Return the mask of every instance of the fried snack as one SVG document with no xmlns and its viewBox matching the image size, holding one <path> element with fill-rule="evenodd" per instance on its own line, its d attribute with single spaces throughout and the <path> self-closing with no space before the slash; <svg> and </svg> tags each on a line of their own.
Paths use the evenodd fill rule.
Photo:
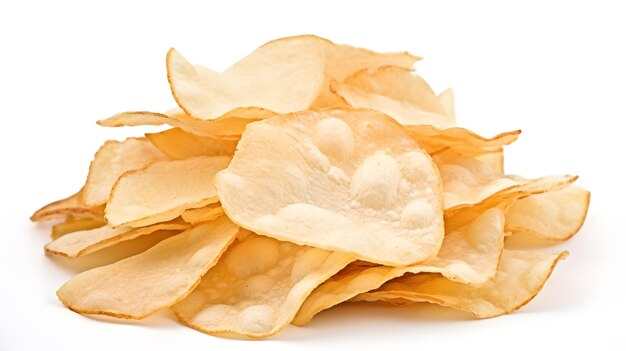
<svg viewBox="0 0 626 351">
<path fill-rule="evenodd" d="M 224 216 L 214 221 L 201 224 L 182 233 L 166 239 L 144 252 L 109 265 L 82 272 L 67 282 L 57 291 L 57 295 L 63 304 L 75 312 L 86 314 L 102 314 L 120 318 L 141 319 L 168 307 L 185 298 L 198 284 L 202 276 L 215 264 L 231 242 L 235 239 L 238 228 Z"/>
<path fill-rule="evenodd" d="M 228 168 L 217 175 L 216 180 L 220 201 L 227 215 L 240 226 L 260 234 L 296 243 L 347 253 L 363 260 L 390 265 L 408 265 L 434 257 L 438 252 L 444 234 L 441 203 L 441 186 L 438 173 L 431 159 L 397 123 L 383 114 L 369 110 L 347 110 L 305 112 L 276 117 L 249 125 Z"/>
</svg>

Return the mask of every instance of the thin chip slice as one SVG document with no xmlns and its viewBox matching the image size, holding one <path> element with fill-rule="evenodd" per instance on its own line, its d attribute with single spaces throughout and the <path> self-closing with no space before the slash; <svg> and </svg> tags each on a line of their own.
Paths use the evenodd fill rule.
<svg viewBox="0 0 626 351">
<path fill-rule="evenodd" d="M 82 192 L 82 201 L 88 206 L 97 206 L 105 204 L 108 200 L 113 186 L 119 177 L 125 172 L 142 168 L 153 162 L 167 159 L 164 155 L 148 141 L 144 138 L 129 138 L 121 142 L 113 140 L 105 142 L 96 153 L 89 170 L 89 174 L 84 188 Z"/>
<path fill-rule="evenodd" d="M 260 338 L 273 335 L 289 324 L 303 302 L 312 290 L 325 280 L 340 270 L 353 260 L 349 255 L 298 245 L 248 233 L 246 237 L 231 246 L 222 260 L 203 277 L 199 286 L 184 300 L 173 306 L 173 310 L 180 321 L 193 328 L 209 334 L 230 333 Z"/>
<path fill-rule="evenodd" d="M 495 276 L 503 247 L 504 237 L 504 213 L 498 208 L 489 210 L 476 219 L 471 225 L 459 228 L 448 230 L 437 257 L 414 266 L 404 267 L 386 267 L 350 266 L 343 270 L 315 289 L 302 306 L 292 323 L 298 325 L 307 324 L 315 314 L 350 299 L 358 295 L 380 287 L 383 283 L 407 273 L 414 273 L 427 272 L 440 273 L 450 280 L 473 285 L 483 285 Z"/>
<path fill-rule="evenodd" d="M 75 218 L 91 218 L 95 219 L 102 218 L 104 209 L 104 206 L 87 206 L 82 200 L 82 189 L 77 193 L 64 199 L 56 201 L 44 206 L 35 212 L 30 218 L 31 221 L 41 221 L 72 216 Z"/>
<path fill-rule="evenodd" d="M 193 119 L 183 114 L 166 114 L 154 112 L 140 111 L 124 112 L 105 119 L 98 121 L 99 125 L 107 127 L 141 126 L 148 125 L 158 126 L 166 124 L 178 128 L 195 135 L 221 139 L 238 140 L 246 125 L 251 122 L 274 115 L 274 113 L 256 108 L 248 108 L 246 109 L 239 109 L 238 116 L 246 116 L 244 117 L 228 117 L 211 120 L 201 120 Z"/>
<path fill-rule="evenodd" d="M 192 65 L 173 48 L 167 53 L 167 69 L 172 95 L 181 109 L 188 115 L 198 119 L 207 120 L 237 115 L 236 110 L 241 107 L 256 107 L 280 113 L 285 113 L 307 109 L 323 89 L 325 63 L 324 54 L 320 45 L 313 45 L 307 40 L 277 40 L 264 45 L 222 73 L 216 72 L 204 67 Z"/>
<path fill-rule="evenodd" d="M 124 227 L 114 228 L 108 225 L 101 226 L 97 228 L 73 232 L 58 238 L 44 246 L 47 254 L 63 256 L 69 258 L 76 258 L 117 244 L 121 242 L 133 239 L 140 236 L 150 234 L 156 231 L 163 230 L 183 230 L 189 228 L 190 225 L 180 220 L 176 220 L 168 222 L 156 224 L 151 226 L 138 228 Z"/>
<path fill-rule="evenodd" d="M 335 84 L 330 88 L 344 99 L 349 106 L 360 108 L 366 108 L 380 111 L 392 117 L 402 124 L 407 125 L 430 125 L 440 128 L 448 128 L 454 125 L 454 118 L 449 116 L 438 97 L 432 90 L 425 80 L 418 76 L 412 74 L 410 70 L 397 67 L 390 66 L 379 68 L 375 70 L 362 70 L 347 78 L 344 82 Z"/>
<path fill-rule="evenodd" d="M 506 230 L 515 233 L 526 233 L 549 240 L 564 240 L 568 239 L 578 232 L 585 220 L 590 200 L 590 192 L 582 188 L 572 185 L 559 190 L 550 191 L 542 194 L 532 195 L 517 201 L 506 210 Z"/>
<path fill-rule="evenodd" d="M 51 235 L 52 239 L 57 239 L 62 236 L 70 233 L 92 229 L 100 227 L 104 225 L 105 223 L 103 218 L 74 218 L 70 215 L 65 222 L 59 223 L 52 226 L 52 230 Z"/>
<path fill-rule="evenodd" d="M 181 214 L 181 218 L 186 222 L 192 224 L 192 225 L 198 223 L 212 220 L 224 214 L 223 209 L 219 203 L 215 203 L 199 208 L 186 210 Z"/>
<path fill-rule="evenodd" d="M 372 292 L 359 295 L 353 300 L 358 301 L 369 301 L 403 299 L 418 302 L 429 302 L 472 313 L 479 318 L 489 318 L 513 312 L 530 302 L 540 291 L 551 274 L 558 261 L 567 257 L 567 251 L 557 254 L 550 254 L 541 252 L 504 250 L 496 279 L 479 288 L 451 281 L 437 274 L 422 274 L 399 277 L 385 284 L 379 289 Z"/>
<path fill-rule="evenodd" d="M 428 125 L 420 125 L 412 126 L 405 126 L 410 133 L 431 155 L 445 150 L 449 150 L 466 157 L 471 157 L 487 153 L 491 153 L 500 151 L 502 146 L 508 145 L 516 141 L 520 134 L 521 130 L 512 131 L 499 134 L 491 138 L 485 138 L 465 128 L 455 127 L 445 129 L 441 129 Z"/>
<path fill-rule="evenodd" d="M 218 201 L 214 180 L 215 173 L 227 167 L 230 157 L 219 156 L 213 157 L 202 156 L 183 160 L 176 160 L 155 162 L 144 169 L 128 172 L 119 178 L 112 191 L 110 200 L 106 207 L 105 216 L 108 223 L 114 227 L 123 226 L 140 227 L 173 219 L 182 214 L 186 209 L 202 207 Z"/>
<path fill-rule="evenodd" d="M 491 169 L 495 174 L 503 177 L 505 173 L 504 168 L 504 157 L 503 150 L 501 147 L 496 151 L 475 156 L 475 158 L 487 166 L 491 168 Z"/>
<path fill-rule="evenodd" d="M 67 282 L 57 291 L 57 295 L 63 304 L 75 312 L 87 314 L 102 314 L 120 318 L 141 319 L 170 306 L 185 298 L 197 285 L 207 270 L 216 264 L 220 256 L 236 236 L 238 228 L 224 216 L 212 222 L 204 223 L 163 241 L 144 252 L 109 265 L 89 270 L 79 274 Z"/>
<path fill-rule="evenodd" d="M 182 159 L 200 156 L 232 156 L 237 145 L 237 140 L 223 140 L 199 136 L 186 132 L 179 128 L 173 128 L 162 132 L 146 134 L 146 138 L 165 155 L 172 159 Z"/>
<path fill-rule="evenodd" d="M 228 216 L 241 226 L 255 232 L 282 240 L 351 254 L 360 259 L 387 265 L 408 265 L 436 256 L 444 234 L 441 203 L 441 187 L 439 175 L 431 159 L 409 135 L 392 119 L 376 111 L 347 109 L 314 112 L 310 111 L 276 117 L 248 125 L 229 168 L 217 174 L 216 181 L 221 203 Z"/>
</svg>

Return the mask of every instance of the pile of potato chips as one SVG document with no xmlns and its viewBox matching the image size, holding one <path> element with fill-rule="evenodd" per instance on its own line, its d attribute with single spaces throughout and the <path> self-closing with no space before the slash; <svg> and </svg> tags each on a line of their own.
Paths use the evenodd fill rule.
<svg viewBox="0 0 626 351">
<path fill-rule="evenodd" d="M 289 324 L 303 325 L 319 312 L 345 301 L 384 301 L 395 304 L 429 302 L 469 312 L 482 319 L 518 310 L 539 292 L 558 261 L 566 257 L 568 252 L 521 251 L 507 248 L 505 237 L 524 233 L 555 241 L 567 240 L 579 230 L 586 216 L 590 193 L 572 184 L 578 177 L 566 175 L 529 179 L 504 174 L 502 147 L 516 141 L 520 131 L 510 131 L 488 139 L 455 124 L 454 98 L 451 89 L 436 95 L 427 83 L 411 70 L 418 57 L 405 53 L 377 53 L 308 35 L 278 39 L 262 46 L 222 73 L 192 64 L 172 48 L 167 55 L 167 78 L 178 107 L 168 112 L 125 112 L 97 122 L 106 127 L 168 124 L 172 129 L 122 141 L 106 141 L 96 153 L 83 188 L 68 198 L 44 206 L 30 218 L 34 221 L 62 219 L 52 226 L 52 241 L 45 246 L 46 254 L 77 258 L 141 236 L 168 233 L 156 245 L 134 256 L 77 274 L 56 292 L 61 302 L 74 312 L 140 320 L 169 307 L 181 323 L 209 334 L 227 334 L 260 338 L 273 335 Z"/>
</svg>

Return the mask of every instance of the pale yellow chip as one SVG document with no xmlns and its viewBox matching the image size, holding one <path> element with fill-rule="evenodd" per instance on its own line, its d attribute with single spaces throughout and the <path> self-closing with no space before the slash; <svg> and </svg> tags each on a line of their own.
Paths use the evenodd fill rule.
<svg viewBox="0 0 626 351">
<path fill-rule="evenodd" d="M 303 302 L 312 290 L 325 280 L 340 270 L 353 260 L 350 256 L 343 254 L 305 246 L 301 246 L 250 233 L 245 238 L 233 244 L 225 254 L 223 259 L 203 277 L 199 286 L 184 300 L 173 306 L 173 310 L 181 322 L 201 331 L 212 334 L 223 333 L 231 333 L 253 337 L 267 337 L 273 335 L 289 324 Z"/>
<path fill-rule="evenodd" d="M 504 167 L 504 156 L 503 149 L 500 147 L 497 151 L 481 154 L 473 157 L 478 160 L 487 166 L 490 167 L 493 172 L 497 175 L 503 176 L 505 174 Z"/>
<path fill-rule="evenodd" d="M 215 203 L 199 208 L 185 210 L 181 215 L 181 218 L 186 222 L 192 224 L 200 223 L 200 222 L 212 220 L 224 214 L 223 208 L 222 208 L 220 203 Z"/>
<path fill-rule="evenodd" d="M 501 209 L 496 208 L 489 210 L 480 216 L 470 225 L 458 228 L 447 230 L 441 249 L 436 258 L 426 261 L 414 266 L 404 267 L 393 267 L 381 266 L 377 267 L 357 266 L 350 266 L 343 270 L 315 289 L 302 306 L 292 323 L 298 325 L 306 324 L 316 314 L 339 303 L 349 300 L 357 295 L 377 288 L 387 281 L 407 273 L 431 272 L 440 273 L 451 280 L 467 284 L 478 285 L 484 284 L 495 276 L 503 247 L 504 235 L 504 214 Z"/>
<path fill-rule="evenodd" d="M 195 135 L 228 140 L 238 140 L 246 125 L 251 122 L 274 115 L 274 113 L 269 111 L 256 108 L 238 109 L 238 116 L 244 117 L 228 117 L 211 120 L 200 120 L 191 118 L 181 113 L 166 114 L 154 112 L 140 111 L 124 112 L 105 119 L 98 121 L 99 125 L 107 127 L 142 126 L 147 125 L 159 126 L 165 124 L 182 129 L 187 132 Z"/>
<path fill-rule="evenodd" d="M 87 314 L 102 314 L 120 318 L 141 319 L 176 303 L 188 295 L 197 285 L 204 274 L 217 263 L 220 256 L 237 235 L 238 227 L 223 216 L 216 220 L 201 224 L 182 233 L 162 241 L 144 252 L 112 264 L 83 272 L 65 283 L 56 293 L 62 303 L 75 312 Z"/>
<path fill-rule="evenodd" d="M 62 236 L 44 246 L 47 254 L 63 256 L 69 258 L 76 258 L 117 244 L 123 241 L 131 240 L 140 236 L 150 234 L 156 231 L 163 230 L 182 230 L 187 229 L 190 225 L 180 220 L 172 221 L 139 228 L 123 227 L 114 228 L 109 225 L 100 226 L 96 228 L 73 232 Z"/>
<path fill-rule="evenodd" d="M 590 199 L 590 192 L 582 188 L 573 185 L 560 189 L 526 197 L 517 201 L 506 210 L 506 230 L 515 233 L 526 233 L 550 240 L 564 240 L 568 239 L 578 232 L 586 217 Z"/>
<path fill-rule="evenodd" d="M 389 66 L 379 68 L 375 70 L 362 70 L 347 78 L 344 82 L 332 85 L 332 90 L 344 99 L 349 106 L 372 109 L 385 113 L 404 125 L 431 125 L 438 128 L 448 128 L 454 125 L 454 117 L 450 117 L 438 97 L 421 77 L 412 74 L 410 70 L 397 67 Z"/>
<path fill-rule="evenodd" d="M 216 72 L 204 67 L 192 65 L 173 48 L 167 53 L 167 69 L 172 95 L 181 109 L 194 118 L 208 120 L 233 116 L 237 117 L 237 110 L 241 107 L 256 107 L 280 113 L 303 110 L 309 107 L 323 88 L 325 63 L 324 54 L 320 45 L 312 45 L 306 40 L 277 40 L 264 45 L 222 73 Z"/>
<path fill-rule="evenodd" d="M 97 228 L 103 226 L 105 223 L 103 218 L 74 218 L 70 215 L 64 222 L 53 225 L 52 228 L 51 235 L 52 239 L 56 239 L 64 235 L 78 231 L 82 231 Z"/>
<path fill-rule="evenodd" d="M 215 174 L 226 167 L 230 161 L 229 157 L 219 156 L 213 157 L 204 156 L 181 160 L 176 160 L 156 162 L 143 169 L 129 172 L 120 177 L 112 190 L 110 200 L 106 207 L 105 216 L 108 223 L 114 227 L 123 226 L 139 227 L 174 219 L 183 213 L 186 209 L 202 207 L 218 201 L 214 180 Z"/>
<path fill-rule="evenodd" d="M 164 154 L 172 159 L 182 159 L 200 156 L 232 156 L 237 146 L 237 140 L 225 140 L 199 136 L 186 132 L 179 128 L 173 128 L 162 132 L 146 134 L 146 138 L 158 149 Z"/>
<path fill-rule="evenodd" d="M 393 280 L 383 285 L 380 289 L 357 296 L 354 301 L 369 301 L 403 299 L 418 302 L 429 302 L 472 313 L 479 318 L 487 318 L 513 312 L 530 302 L 540 291 L 551 274 L 558 261 L 567 257 L 568 253 L 550 254 L 541 252 L 508 250 L 504 249 L 496 278 L 484 286 L 476 287 L 451 281 L 437 274 L 423 274 L 404 276 Z"/>
<path fill-rule="evenodd" d="M 499 134 L 491 138 L 485 138 L 465 128 L 455 127 L 444 129 L 440 129 L 429 125 L 405 126 L 410 133 L 420 144 L 424 148 L 431 154 L 439 153 L 444 150 L 449 150 L 466 157 L 472 157 L 483 154 L 497 152 L 501 150 L 502 146 L 508 145 L 516 141 L 520 134 L 521 130 L 512 131 Z"/>
<path fill-rule="evenodd" d="M 228 168 L 217 175 L 216 181 L 221 204 L 230 218 L 241 226 L 263 235 L 300 244 L 348 253 L 360 259 L 387 265 L 408 265 L 436 256 L 444 234 L 441 201 L 441 185 L 438 173 L 431 159 L 403 129 L 389 117 L 375 111 L 347 109 L 297 113 L 268 119 L 249 125 Z"/>
<path fill-rule="evenodd" d="M 82 201 L 88 206 L 96 206 L 105 204 L 108 200 L 113 186 L 119 177 L 125 172 L 142 168 L 153 162 L 167 159 L 164 155 L 148 141 L 144 138 L 129 138 L 121 142 L 113 140 L 105 142 L 96 153 L 90 167 L 86 183 L 82 192 Z"/>
<path fill-rule="evenodd" d="M 31 221 L 41 221 L 72 216 L 75 218 L 90 218 L 95 219 L 102 218 L 104 209 L 104 206 L 87 206 L 82 200 L 82 189 L 77 193 L 64 199 L 56 201 L 44 206 L 35 212 L 30 218 Z"/>
</svg>

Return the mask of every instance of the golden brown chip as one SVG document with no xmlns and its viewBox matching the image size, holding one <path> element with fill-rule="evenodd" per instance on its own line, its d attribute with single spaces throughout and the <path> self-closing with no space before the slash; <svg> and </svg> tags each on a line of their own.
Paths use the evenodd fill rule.
<svg viewBox="0 0 626 351">
<path fill-rule="evenodd" d="M 542 288 L 559 260 L 564 259 L 569 254 L 565 251 L 559 254 L 549 254 L 541 252 L 504 250 L 496 278 L 484 286 L 476 287 L 451 281 L 437 274 L 422 274 L 405 276 L 392 280 L 373 292 L 362 294 L 356 297 L 354 301 L 369 301 L 401 299 L 419 302 L 429 302 L 472 313 L 479 318 L 487 318 L 513 312 L 520 308 L 532 300 Z"/>
<path fill-rule="evenodd" d="M 392 265 L 407 265 L 434 257 L 438 251 L 444 236 L 439 175 L 431 159 L 409 135 L 392 119 L 376 111 L 347 109 L 297 113 L 268 119 L 249 125 L 228 168 L 217 175 L 216 181 L 221 203 L 228 216 L 241 226 L 261 234 L 296 243 L 348 253 L 367 261 Z"/>
<path fill-rule="evenodd" d="M 82 192 L 82 201 L 88 206 L 97 206 L 105 204 L 108 200 L 113 186 L 119 177 L 125 172 L 142 168 L 151 163 L 156 161 L 165 160 L 165 156 L 148 141 L 144 138 L 128 138 L 122 142 L 111 140 L 104 143 L 96 153 L 89 170 L 89 174 L 84 188 Z"/>
<path fill-rule="evenodd" d="M 202 277 L 217 261 L 223 252 L 236 236 L 238 228 L 224 216 L 216 220 L 201 224 L 182 233 L 162 241 L 144 252 L 109 265 L 89 270 L 79 274 L 64 284 L 56 293 L 62 303 L 75 312 L 87 314 L 102 314 L 120 318 L 141 319 L 170 306 L 185 298 L 197 285 Z"/>
<path fill-rule="evenodd" d="M 139 227 L 174 219 L 183 213 L 186 209 L 202 207 L 218 201 L 214 180 L 215 174 L 226 167 L 230 161 L 229 157 L 220 156 L 212 157 L 203 156 L 182 160 L 176 160 L 156 162 L 143 169 L 129 172 L 120 177 L 112 190 L 110 200 L 106 207 L 105 216 L 108 223 L 114 227 L 123 226 Z"/>
<path fill-rule="evenodd" d="M 203 277 L 199 286 L 184 300 L 172 307 L 181 322 L 203 332 L 212 334 L 223 333 L 231 333 L 253 337 L 267 337 L 276 333 L 290 323 L 300 306 L 311 291 L 326 279 L 340 270 L 353 260 L 350 256 L 343 254 L 305 246 L 298 245 L 248 233 L 246 237 L 232 245 L 225 254 L 223 259 Z"/>
<path fill-rule="evenodd" d="M 215 204 L 210 204 L 204 207 L 186 210 L 181 214 L 181 218 L 187 223 L 194 224 L 206 221 L 212 220 L 224 214 L 223 209 L 219 203 L 213 203 Z"/>
<path fill-rule="evenodd" d="M 151 226 L 138 228 L 124 227 L 114 228 L 108 225 L 100 226 L 94 229 L 76 231 L 58 238 L 45 246 L 45 251 L 49 254 L 63 256 L 69 258 L 76 258 L 117 244 L 121 242 L 133 239 L 140 236 L 150 234 L 156 231 L 163 230 L 180 230 L 187 229 L 190 225 L 180 220 L 176 220 L 168 222 L 155 224 Z"/>
<path fill-rule="evenodd" d="M 440 128 L 447 128 L 454 125 L 454 118 L 447 115 L 446 111 L 438 97 L 421 77 L 412 74 L 410 70 L 391 66 L 370 70 L 362 70 L 349 77 L 341 83 L 334 84 L 331 89 L 344 99 L 349 106 L 376 110 L 385 113 L 404 125 L 430 125 Z"/>
<path fill-rule="evenodd" d="M 74 218 L 69 215 L 65 222 L 59 223 L 52 226 L 52 230 L 51 235 L 52 239 L 56 239 L 64 235 L 69 233 L 97 228 L 103 226 L 105 223 L 103 218 Z"/>
<path fill-rule="evenodd" d="M 383 283 L 406 273 L 414 273 L 427 272 L 440 273 L 450 280 L 473 285 L 480 285 L 484 284 L 495 276 L 503 247 L 504 233 L 504 213 L 498 208 L 489 210 L 480 216 L 470 225 L 459 228 L 447 230 L 441 249 L 436 258 L 425 261 L 415 266 L 403 267 L 386 267 L 350 266 L 343 270 L 315 289 L 302 306 L 292 323 L 299 325 L 308 323 L 313 316 L 322 311 L 335 305 L 348 300 L 358 295 L 380 287 Z"/>
<path fill-rule="evenodd" d="M 506 210 L 506 230 L 515 233 L 526 233 L 550 240 L 566 240 L 578 232 L 586 217 L 590 199 L 590 191 L 571 185 L 562 189 L 547 192 L 526 197 L 517 201 Z"/>
<path fill-rule="evenodd" d="M 146 134 L 146 138 L 165 155 L 172 159 L 182 159 L 200 156 L 232 156 L 237 145 L 238 140 L 223 140 L 199 136 L 186 132 L 179 128 L 173 128 L 162 132 Z"/>
<path fill-rule="evenodd" d="M 73 216 L 75 218 L 91 218 L 95 219 L 102 218 L 104 209 L 104 206 L 87 206 L 82 200 L 82 188 L 79 192 L 67 198 L 53 202 L 44 206 L 35 212 L 30 218 L 31 221 L 40 221 L 69 216 Z"/>
</svg>

